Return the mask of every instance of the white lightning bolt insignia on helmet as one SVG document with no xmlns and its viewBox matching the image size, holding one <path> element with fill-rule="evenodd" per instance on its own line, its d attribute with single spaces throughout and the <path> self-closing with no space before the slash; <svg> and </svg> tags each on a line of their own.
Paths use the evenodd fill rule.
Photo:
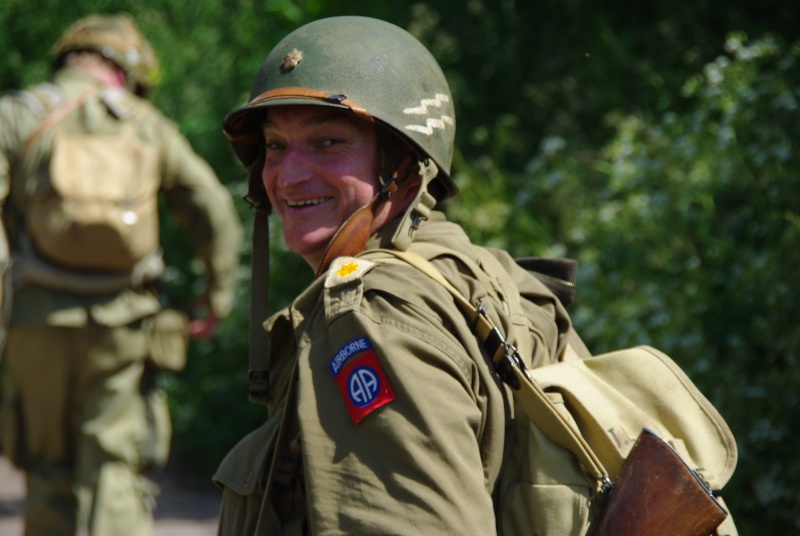
<svg viewBox="0 0 800 536">
<path fill-rule="evenodd" d="M 403 126 L 407 130 L 420 133 L 427 136 L 431 136 L 435 129 L 445 130 L 446 125 L 454 126 L 455 123 L 454 118 L 448 115 L 440 115 L 440 118 L 427 117 L 425 125 L 412 124 Z M 427 116 L 429 113 L 429 108 L 441 108 L 443 104 L 450 102 L 450 98 L 447 94 L 437 93 L 433 99 L 422 99 L 419 106 L 406 108 L 402 112 L 407 115 L 423 115 Z"/>
<path fill-rule="evenodd" d="M 428 106 L 439 108 L 441 107 L 443 103 L 449 103 L 450 99 L 448 95 L 437 93 L 433 99 L 422 99 L 420 102 L 420 106 L 411 108 L 405 108 L 403 111 L 404 114 L 413 115 L 428 115 Z"/>
<path fill-rule="evenodd" d="M 454 125 L 454 119 L 444 115 L 439 118 L 426 118 L 426 125 L 414 125 L 416 124 L 406 125 L 404 128 L 408 130 L 416 132 L 429 136 L 433 134 L 434 129 L 444 129 L 448 125 Z"/>
</svg>

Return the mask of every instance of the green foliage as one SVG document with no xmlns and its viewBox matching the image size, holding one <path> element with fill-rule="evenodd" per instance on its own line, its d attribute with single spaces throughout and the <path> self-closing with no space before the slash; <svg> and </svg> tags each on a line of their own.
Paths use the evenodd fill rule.
<svg viewBox="0 0 800 536">
<path fill-rule="evenodd" d="M 456 102 L 459 128 L 453 176 L 463 192 L 443 206 L 478 242 L 509 249 L 514 255 L 562 255 L 580 259 L 578 299 L 572 309 L 573 320 L 594 352 L 643 343 L 654 344 L 675 357 L 718 407 L 733 428 L 740 447 L 740 464 L 725 494 L 743 534 L 795 533 L 800 527 L 800 462 L 796 461 L 800 438 L 791 427 L 800 406 L 798 360 L 800 333 L 792 297 L 799 292 L 798 125 L 800 43 L 795 42 L 800 3 L 708 0 L 677 6 L 670 0 L 624 3 L 577 0 L 440 0 L 418 1 L 255 0 L 178 2 L 167 0 L 6 0 L 0 13 L 0 90 L 9 91 L 46 78 L 50 69 L 49 47 L 74 18 L 93 12 L 133 12 L 160 55 L 164 80 L 151 97 L 172 118 L 231 190 L 248 231 L 253 214 L 243 201 L 245 175 L 219 129 L 224 115 L 246 101 L 255 72 L 269 49 L 290 30 L 317 17 L 346 14 L 377 16 L 407 28 L 429 46 L 449 77 Z M 175 426 L 174 460 L 192 463 L 208 475 L 232 444 L 263 419 L 265 409 L 246 403 L 250 244 L 242 252 L 241 284 L 233 312 L 214 340 L 193 343 L 188 370 L 161 378 L 170 393 Z M 166 300 L 188 306 L 202 288 L 202 272 L 181 230 L 166 216 L 163 235 L 170 269 L 163 288 Z M 272 226 L 271 305 L 284 307 L 314 275 L 302 261 L 285 250 L 278 225 Z"/>
<path fill-rule="evenodd" d="M 800 383 L 797 361 L 800 342 L 794 298 L 800 287 L 794 273 L 800 264 L 798 153 L 793 149 L 800 141 L 797 118 L 800 95 L 796 74 L 800 57 L 798 43 L 787 47 L 769 35 L 749 42 L 742 34 L 731 34 L 725 44 L 726 51 L 685 84 L 682 92 L 689 102 L 684 113 L 666 112 L 651 121 L 635 115 L 614 118 L 616 135 L 603 149 L 596 167 L 605 178 L 604 186 L 576 195 L 571 215 L 564 219 L 570 247 L 583 261 L 580 302 L 573 319 L 596 351 L 648 342 L 675 356 L 730 422 L 739 443 L 741 462 L 726 495 L 744 533 L 753 533 L 766 523 L 776 532 L 790 532 L 797 527 L 800 498 L 796 481 L 800 473 L 792 421 L 800 409 L 797 388 Z"/>
</svg>

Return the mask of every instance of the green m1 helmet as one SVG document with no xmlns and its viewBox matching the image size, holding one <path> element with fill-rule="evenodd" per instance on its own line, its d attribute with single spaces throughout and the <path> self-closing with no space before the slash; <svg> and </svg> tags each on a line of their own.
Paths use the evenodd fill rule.
<svg viewBox="0 0 800 536">
<path fill-rule="evenodd" d="M 140 31 L 136 21 L 129 14 L 109 15 L 94 14 L 80 19 L 72 24 L 62 35 L 52 49 L 56 68 L 60 67 L 66 55 L 72 52 L 91 51 L 101 55 L 121 68 L 126 74 L 130 89 L 142 96 L 160 82 L 160 73 L 158 60 L 152 46 Z"/>
<path fill-rule="evenodd" d="M 304 25 L 281 40 L 266 57 L 255 79 L 248 104 L 230 113 L 223 121 L 223 129 L 239 158 L 251 172 L 251 189 L 260 183 L 260 160 L 262 152 L 260 137 L 260 123 L 267 108 L 284 105 L 319 105 L 351 110 L 360 117 L 384 126 L 411 145 L 426 158 L 431 158 L 438 168 L 436 196 L 441 200 L 454 195 L 458 189 L 450 177 L 455 132 L 455 113 L 449 85 L 438 63 L 424 45 L 405 30 L 381 20 L 355 16 L 345 16 L 323 19 Z"/>
</svg>

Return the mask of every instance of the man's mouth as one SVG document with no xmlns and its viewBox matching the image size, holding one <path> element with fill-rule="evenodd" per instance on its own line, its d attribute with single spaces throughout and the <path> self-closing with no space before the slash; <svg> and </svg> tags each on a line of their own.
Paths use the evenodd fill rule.
<svg viewBox="0 0 800 536">
<path fill-rule="evenodd" d="M 297 208 L 317 205 L 329 200 L 333 197 L 317 197 L 319 198 L 314 198 L 296 201 L 291 201 L 287 200 L 287 205 L 293 208 Z"/>
</svg>

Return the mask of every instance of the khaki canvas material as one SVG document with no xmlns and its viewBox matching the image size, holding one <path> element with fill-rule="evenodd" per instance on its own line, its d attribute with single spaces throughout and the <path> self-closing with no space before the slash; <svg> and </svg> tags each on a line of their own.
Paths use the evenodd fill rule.
<svg viewBox="0 0 800 536">
<path fill-rule="evenodd" d="M 595 480 L 595 496 L 602 496 L 604 486 L 617 478 L 625 460 L 643 429 L 653 431 L 669 444 L 711 490 L 719 490 L 727 483 L 735 468 L 738 453 L 733 435 L 723 418 L 672 359 L 654 348 L 643 346 L 581 359 L 577 354 L 558 363 L 527 371 L 523 362 L 512 370 L 519 387 L 512 390 L 516 402 L 534 425 L 558 446 L 575 455 L 574 463 Z M 490 318 L 480 314 L 480 308 L 465 297 L 426 259 L 412 252 L 384 251 L 389 263 L 398 258 L 415 267 L 448 290 L 460 306 L 482 340 L 487 340 L 490 332 L 495 327 Z M 534 502 L 516 501 L 515 506 L 504 512 L 510 518 L 524 516 L 537 511 L 544 504 L 551 510 L 558 510 L 556 505 L 538 493 L 529 497 Z M 551 534 L 558 530 L 558 524 L 543 525 L 533 515 L 527 528 L 535 533 Z M 481 268 L 463 259 L 473 274 L 487 268 L 493 273 L 499 269 L 495 259 L 484 254 Z M 524 466 L 549 464 L 538 449 L 528 457 Z M 515 348 L 507 348 L 493 357 L 496 365 Z M 735 534 L 735 528 L 729 524 L 720 534 Z M 564 490 L 556 487 L 553 494 L 559 494 Z"/>
<path fill-rule="evenodd" d="M 616 478 L 624 461 L 643 428 L 648 428 L 667 441 L 713 490 L 720 490 L 728 482 L 737 464 L 737 447 L 731 431 L 720 414 L 673 360 L 655 348 L 640 346 L 596 356 L 583 360 L 568 361 L 532 371 L 534 381 L 550 396 L 558 392 L 576 425 L 575 429 L 588 443 L 612 480 Z"/>
<path fill-rule="evenodd" d="M 51 261 L 70 268 L 100 271 L 131 271 L 139 261 L 159 248 L 159 229 L 157 195 L 160 185 L 157 148 L 143 141 L 135 132 L 135 122 L 127 121 L 118 136 L 79 135 L 66 133 L 60 125 L 54 127 L 49 173 L 38 178 L 31 192 L 26 221 L 30 238 L 38 252 Z"/>
</svg>

